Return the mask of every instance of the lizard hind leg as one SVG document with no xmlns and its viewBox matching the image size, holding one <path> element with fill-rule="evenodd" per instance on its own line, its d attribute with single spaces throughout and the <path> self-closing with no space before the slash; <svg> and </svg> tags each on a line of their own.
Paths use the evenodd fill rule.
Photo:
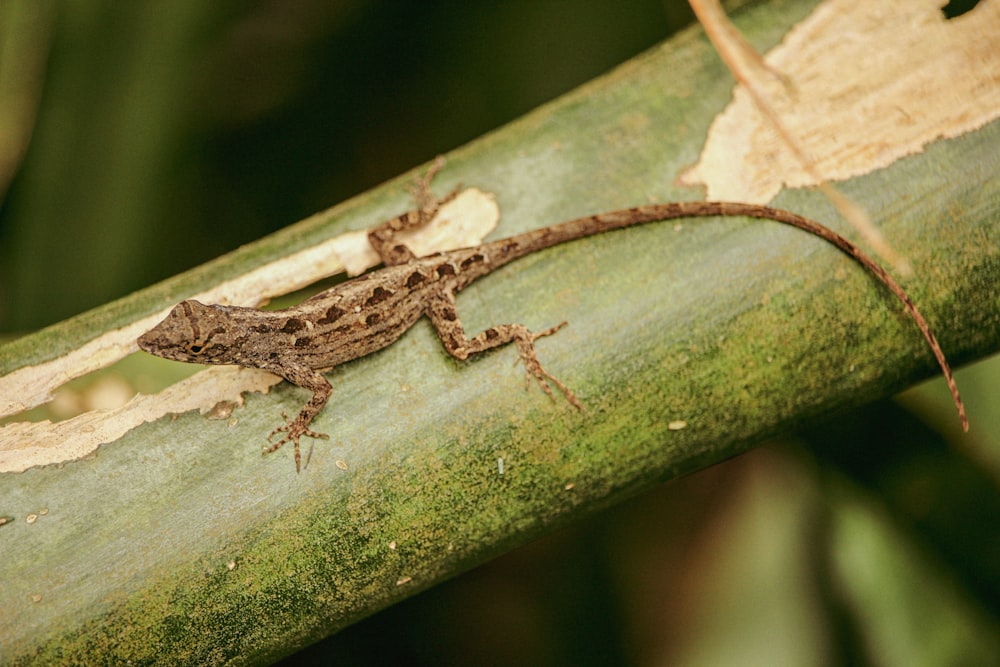
<svg viewBox="0 0 1000 667">
<path fill-rule="evenodd" d="M 530 386 L 530 382 L 533 377 L 549 397 L 555 399 L 551 385 L 555 385 L 572 405 L 581 410 L 583 406 L 572 391 L 562 382 L 545 370 L 538 358 L 534 343 L 539 338 L 552 335 L 568 323 L 564 322 L 537 333 L 531 331 L 523 324 L 506 324 L 492 326 L 472 338 L 468 338 L 456 311 L 454 292 L 443 290 L 429 296 L 425 312 L 435 328 L 446 350 L 456 359 L 464 360 L 472 355 L 505 345 L 512 342 L 517 345 L 520 358 L 526 368 L 526 384 Z"/>
<path fill-rule="evenodd" d="M 387 266 L 403 264 L 416 258 L 413 252 L 395 236 L 401 232 L 421 227 L 431 221 L 442 206 L 451 201 L 459 194 L 460 187 L 457 187 L 443 197 L 437 199 L 430 187 L 431 181 L 444 164 L 444 158 L 440 155 L 423 177 L 417 177 L 409 190 L 416 203 L 417 208 L 377 225 L 368 232 L 369 243 Z"/>
<path fill-rule="evenodd" d="M 583 406 L 569 387 L 557 378 L 545 370 L 538 358 L 534 343 L 539 338 L 552 335 L 568 323 L 563 322 L 558 325 L 537 333 L 530 331 L 526 326 L 519 324 L 511 324 L 497 325 L 489 328 L 471 339 L 466 337 L 460 326 L 455 328 L 456 321 L 444 320 L 440 328 L 435 324 L 448 352 L 457 359 L 464 360 L 471 355 L 501 346 L 513 342 L 517 345 L 519 356 L 525 367 L 526 374 L 525 381 L 528 389 L 532 378 L 536 380 L 543 391 L 551 398 L 555 398 L 552 389 L 552 385 L 558 388 L 569 402 L 578 409 L 583 410 Z"/>
<path fill-rule="evenodd" d="M 424 175 L 415 177 L 413 185 L 407 188 L 416 203 L 419 211 L 435 211 L 442 204 L 454 198 L 457 193 L 457 188 L 443 199 L 439 199 L 434 196 L 430 186 L 433 180 L 443 167 L 446 160 L 443 155 L 438 155 L 433 163 Z"/>
</svg>

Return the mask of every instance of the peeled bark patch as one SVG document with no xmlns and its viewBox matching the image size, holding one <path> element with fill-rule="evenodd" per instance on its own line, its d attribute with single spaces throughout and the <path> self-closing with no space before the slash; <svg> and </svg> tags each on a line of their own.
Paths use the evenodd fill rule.
<svg viewBox="0 0 1000 667">
<path fill-rule="evenodd" d="M 782 121 L 814 163 L 815 171 L 828 181 L 842 180 L 880 169 L 908 155 L 919 153 L 929 142 L 955 137 L 981 127 L 1000 116 L 1000 54 L 995 37 L 1000 33 L 1000 3 L 982 2 L 974 10 L 948 21 L 936 0 L 889 0 L 873 3 L 857 0 L 829 0 L 788 33 L 782 43 L 766 55 L 766 63 L 791 81 L 788 88 L 772 79 L 769 98 Z M 761 115 L 742 86 L 737 86 L 730 104 L 714 121 L 699 161 L 680 178 L 685 185 L 705 185 L 709 199 L 767 203 L 784 187 L 802 187 L 816 184 Z"/>
</svg>

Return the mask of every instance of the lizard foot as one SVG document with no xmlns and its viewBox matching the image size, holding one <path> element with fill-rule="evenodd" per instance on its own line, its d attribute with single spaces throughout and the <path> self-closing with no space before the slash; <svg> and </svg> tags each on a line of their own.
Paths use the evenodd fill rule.
<svg viewBox="0 0 1000 667">
<path fill-rule="evenodd" d="M 294 457 L 297 474 L 301 469 L 301 457 L 299 439 L 303 436 L 319 439 L 329 439 L 327 434 L 315 432 L 308 428 L 300 419 L 296 419 L 274 429 L 267 437 L 269 443 L 275 434 L 281 432 L 287 432 L 278 442 L 274 443 L 267 447 L 262 452 L 262 456 L 275 452 L 288 442 L 293 442 L 294 446 Z"/>
<path fill-rule="evenodd" d="M 418 209 L 423 210 L 433 205 L 436 200 L 431 190 L 430 184 L 439 171 L 443 168 L 445 161 L 444 156 L 438 155 L 433 163 L 423 177 L 418 176 L 414 178 L 413 184 L 407 188 L 409 192 L 416 202 Z"/>
<path fill-rule="evenodd" d="M 445 158 L 439 155 L 423 177 L 416 177 L 412 186 L 407 187 L 416 204 L 419 223 L 415 223 L 415 227 L 426 224 L 436 213 L 440 207 L 456 198 L 462 188 L 460 184 L 442 198 L 436 197 L 431 189 L 432 180 L 445 164 Z"/>
<path fill-rule="evenodd" d="M 545 370 L 538 358 L 533 342 L 540 338 L 551 335 L 567 325 L 565 321 L 544 331 L 533 333 L 524 328 L 524 335 L 517 336 L 515 340 L 518 346 L 520 357 L 526 368 L 526 389 L 530 386 L 531 378 L 535 379 L 546 394 L 554 400 L 554 396 L 550 383 L 558 388 L 572 405 L 582 411 L 583 406 L 569 387 Z"/>
</svg>

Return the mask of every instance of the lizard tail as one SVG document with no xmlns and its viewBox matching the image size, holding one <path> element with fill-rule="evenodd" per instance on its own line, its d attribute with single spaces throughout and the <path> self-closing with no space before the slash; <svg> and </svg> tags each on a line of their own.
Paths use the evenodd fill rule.
<svg viewBox="0 0 1000 667">
<path fill-rule="evenodd" d="M 886 286 L 900 301 L 919 329 L 933 353 L 944 375 L 964 430 L 968 431 L 968 420 L 953 374 L 940 345 L 923 315 L 899 283 L 879 264 L 856 245 L 831 229 L 822 224 L 786 210 L 759 205 L 735 202 L 690 201 L 648 205 L 588 216 L 484 244 L 481 249 L 489 259 L 490 270 L 530 253 L 566 242 L 614 230 L 653 222 L 687 217 L 740 216 L 771 220 L 800 229 L 823 239 L 854 259 Z"/>
</svg>

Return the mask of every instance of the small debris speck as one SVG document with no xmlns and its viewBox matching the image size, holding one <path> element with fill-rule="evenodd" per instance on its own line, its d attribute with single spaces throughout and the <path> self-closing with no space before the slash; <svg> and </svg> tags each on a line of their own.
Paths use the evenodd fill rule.
<svg viewBox="0 0 1000 667">
<path fill-rule="evenodd" d="M 412 577 L 408 576 L 404 576 L 404 577 L 399 578 L 396 583 L 397 586 L 401 586 L 406 584 L 412 581 Z"/>
<path fill-rule="evenodd" d="M 31 602 L 37 603 L 41 601 L 43 597 L 39 594 L 32 594 L 29 598 L 33 601 Z"/>
<path fill-rule="evenodd" d="M 575 487 L 575 483 L 568 483 L 564 486 L 564 490 L 569 491 L 574 489 Z"/>
<path fill-rule="evenodd" d="M 345 461 L 341 460 L 337 459 L 339 460 L 336 460 L 335 464 L 339 469 L 344 470 L 348 470 L 348 465 Z"/>
<path fill-rule="evenodd" d="M 226 564 L 227 568 L 227 569 L 231 571 L 235 569 L 236 565 L 236 563 L 233 559 Z"/>
<path fill-rule="evenodd" d="M 504 473 L 504 460 L 501 456 L 497 459 L 498 471 L 499 475 L 503 475 Z"/>
<path fill-rule="evenodd" d="M 36 522 L 38 515 L 33 513 L 27 515 L 26 520 L 28 524 L 32 524 Z"/>
<path fill-rule="evenodd" d="M 683 420 L 675 420 L 670 422 L 669 422 L 667 426 L 668 430 L 675 431 L 682 430 L 687 427 L 687 422 Z"/>
<path fill-rule="evenodd" d="M 388 547 L 391 550 L 395 550 L 397 547 L 397 541 L 393 540 L 389 542 Z"/>
</svg>

